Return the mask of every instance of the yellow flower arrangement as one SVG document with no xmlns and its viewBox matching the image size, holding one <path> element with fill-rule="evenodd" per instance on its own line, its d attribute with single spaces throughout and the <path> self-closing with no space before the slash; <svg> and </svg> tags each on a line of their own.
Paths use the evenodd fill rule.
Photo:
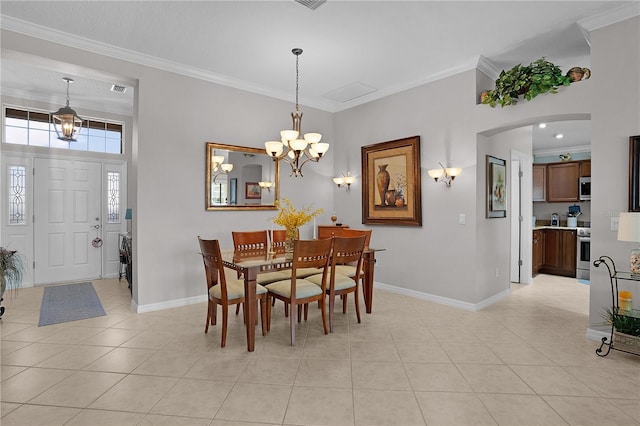
<svg viewBox="0 0 640 426">
<path fill-rule="evenodd" d="M 291 201 L 284 197 L 281 204 L 277 199 L 275 205 L 279 211 L 277 216 L 273 220 L 274 223 L 283 227 L 286 229 L 287 239 L 295 239 L 298 228 L 308 222 L 314 217 L 323 212 L 323 209 L 317 209 L 313 211 L 309 205 L 299 210 L 295 209 Z"/>
</svg>

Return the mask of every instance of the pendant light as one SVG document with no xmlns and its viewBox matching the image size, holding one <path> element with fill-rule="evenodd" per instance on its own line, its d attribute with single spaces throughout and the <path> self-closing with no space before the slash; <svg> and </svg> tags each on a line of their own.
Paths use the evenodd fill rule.
<svg viewBox="0 0 640 426">
<path fill-rule="evenodd" d="M 69 86 L 74 80 L 65 76 L 63 79 L 67 83 L 66 96 L 66 106 L 61 108 L 56 112 L 52 114 L 54 127 L 58 137 L 58 139 L 69 142 L 76 142 L 78 134 L 82 126 L 82 119 L 77 114 L 69 105 Z"/>
<path fill-rule="evenodd" d="M 296 97 L 295 112 L 291 114 L 293 121 L 293 130 L 281 130 L 281 141 L 271 141 L 265 142 L 266 153 L 276 161 L 282 160 L 286 162 L 290 165 L 292 171 L 290 176 L 303 176 L 301 170 L 303 165 L 309 161 L 317 162 L 329 148 L 329 144 L 320 142 L 322 135 L 319 133 L 308 133 L 304 134 L 304 139 L 300 138 L 302 114 L 299 110 L 298 100 L 299 80 L 299 57 L 304 50 L 295 47 L 292 52 L 296 57 Z"/>
</svg>

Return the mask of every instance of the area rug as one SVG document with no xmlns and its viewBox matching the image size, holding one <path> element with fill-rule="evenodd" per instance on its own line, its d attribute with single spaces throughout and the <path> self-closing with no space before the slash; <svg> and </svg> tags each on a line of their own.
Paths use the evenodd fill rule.
<svg viewBox="0 0 640 426">
<path fill-rule="evenodd" d="M 43 326 L 107 315 L 104 310 L 92 284 L 88 282 L 83 283 L 45 287 L 40 312 L 39 326 Z"/>
</svg>

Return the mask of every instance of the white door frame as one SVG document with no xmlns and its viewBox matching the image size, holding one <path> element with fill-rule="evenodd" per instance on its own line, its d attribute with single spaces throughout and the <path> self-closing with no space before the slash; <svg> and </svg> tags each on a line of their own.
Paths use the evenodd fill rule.
<svg viewBox="0 0 640 426">
<path fill-rule="evenodd" d="M 533 159 L 532 155 L 513 150 L 512 149 L 511 154 L 512 175 L 519 173 L 512 169 L 517 166 L 521 175 L 519 188 L 516 188 L 516 182 L 512 180 L 511 191 L 512 208 L 514 212 L 511 216 L 511 257 L 510 262 L 512 274 L 511 281 L 523 284 L 528 284 L 532 283 L 532 217 L 533 213 L 532 202 L 532 169 Z M 519 269 L 519 281 L 514 281 L 513 272 L 517 266 Z M 522 263 L 518 265 L 520 259 Z"/>
</svg>

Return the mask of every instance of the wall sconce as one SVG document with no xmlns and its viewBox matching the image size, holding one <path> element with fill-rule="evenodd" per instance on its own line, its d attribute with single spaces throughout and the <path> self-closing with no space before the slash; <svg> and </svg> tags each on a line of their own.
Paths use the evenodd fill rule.
<svg viewBox="0 0 640 426">
<path fill-rule="evenodd" d="M 273 186 L 273 182 L 269 181 L 262 181 L 258 182 L 258 184 L 261 189 L 266 189 L 270 192 L 271 187 Z"/>
<path fill-rule="evenodd" d="M 334 177 L 333 179 L 334 183 L 339 187 L 337 188 L 341 188 L 343 184 L 346 185 L 346 190 L 350 192 L 350 185 L 355 182 L 355 177 L 350 175 L 350 172 L 347 172 L 347 175 L 341 174 L 344 176 L 340 177 Z"/>
<path fill-rule="evenodd" d="M 436 182 L 440 181 L 444 183 L 449 188 L 454 178 L 462 173 L 462 168 L 445 168 L 439 161 L 439 165 L 442 167 L 439 169 L 434 169 L 428 170 L 429 176 L 433 178 Z"/>
</svg>

